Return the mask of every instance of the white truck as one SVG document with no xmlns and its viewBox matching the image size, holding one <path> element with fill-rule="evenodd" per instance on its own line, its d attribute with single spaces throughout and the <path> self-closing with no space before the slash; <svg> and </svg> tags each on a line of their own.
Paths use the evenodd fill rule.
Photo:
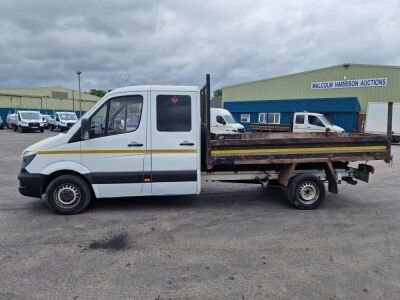
<svg viewBox="0 0 400 300">
<path fill-rule="evenodd" d="M 343 133 L 346 131 L 344 129 L 338 126 L 331 123 L 323 114 L 310 112 L 295 112 L 293 115 L 293 119 L 291 124 L 263 124 L 265 123 L 250 124 L 250 129 L 255 132 L 297 132 L 301 133 L 314 132 L 325 132 L 328 130 L 331 132 L 339 133 Z"/>
<path fill-rule="evenodd" d="M 244 132 L 244 126 L 237 122 L 230 112 L 228 110 L 220 108 L 211 108 L 211 118 L 210 120 L 211 132 L 216 133 L 237 133 Z"/>
<path fill-rule="evenodd" d="M 65 131 L 71 128 L 78 120 L 77 115 L 73 112 L 55 112 L 53 118 L 48 120 L 49 124 L 49 127 L 51 131 L 57 130 L 60 132 Z"/>
<path fill-rule="evenodd" d="M 364 132 L 370 134 L 385 134 L 387 130 L 388 114 L 387 116 L 388 104 L 389 103 L 375 102 L 368 103 L 366 120 L 364 126 Z M 392 143 L 400 143 L 400 103 L 393 103 L 392 126 Z"/>
<path fill-rule="evenodd" d="M 44 124 L 42 120 L 40 112 L 36 111 L 18 111 L 14 114 L 16 114 L 16 118 L 15 119 L 11 119 L 12 121 L 12 127 L 14 131 L 24 132 L 27 131 L 34 131 L 38 130 L 41 132 L 45 131 L 44 130 Z"/>
<path fill-rule="evenodd" d="M 87 112 L 68 132 L 45 139 L 25 149 L 22 154 L 19 181 L 19 191 L 22 195 L 40 198 L 44 196 L 50 208 L 59 214 L 74 214 L 83 211 L 94 198 L 200 194 L 203 182 L 212 181 L 259 184 L 265 187 L 275 186 L 284 190 L 291 205 L 299 209 L 313 209 L 320 205 L 325 197 L 325 181 L 329 192 L 338 193 L 338 183 L 356 184 L 358 179 L 367 182 L 375 169 L 364 162 L 371 160 L 383 160 L 387 163 L 391 162 L 390 143 L 384 135 L 366 136 L 362 134 L 336 135 L 328 132 L 308 134 L 298 133 L 242 133 L 239 139 L 214 139 L 210 131 L 210 78 L 208 74 L 206 84 L 201 90 L 195 86 L 134 86 L 115 89 L 108 93 Z M 362 161 L 357 168 L 350 167 L 349 162 Z"/>
</svg>

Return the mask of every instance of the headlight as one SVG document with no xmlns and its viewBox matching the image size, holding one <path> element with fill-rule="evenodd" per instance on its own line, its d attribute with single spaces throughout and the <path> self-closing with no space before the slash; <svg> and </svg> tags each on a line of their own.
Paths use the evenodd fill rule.
<svg viewBox="0 0 400 300">
<path fill-rule="evenodd" d="M 36 153 L 31 151 L 27 151 L 22 154 L 21 163 L 21 169 L 26 168 L 32 161 L 35 158 L 36 154 Z"/>
<path fill-rule="evenodd" d="M 25 121 L 22 121 L 23 126 L 24 125 L 25 125 L 29 124 Z"/>
</svg>

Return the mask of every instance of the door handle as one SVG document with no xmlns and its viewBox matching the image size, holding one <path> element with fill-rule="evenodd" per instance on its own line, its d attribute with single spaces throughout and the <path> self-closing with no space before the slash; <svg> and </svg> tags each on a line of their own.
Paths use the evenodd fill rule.
<svg viewBox="0 0 400 300">
<path fill-rule="evenodd" d="M 134 141 L 132 142 L 126 146 L 130 147 L 141 147 L 144 145 L 142 143 L 138 143 Z"/>
<path fill-rule="evenodd" d="M 180 143 L 180 146 L 194 146 L 194 143 L 188 142 L 189 141 L 184 141 Z"/>
</svg>

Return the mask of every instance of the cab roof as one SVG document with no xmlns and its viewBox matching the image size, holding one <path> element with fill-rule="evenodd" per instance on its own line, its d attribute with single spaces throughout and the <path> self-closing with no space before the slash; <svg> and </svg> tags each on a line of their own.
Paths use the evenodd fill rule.
<svg viewBox="0 0 400 300">
<path fill-rule="evenodd" d="M 139 86 L 130 86 L 118 88 L 113 90 L 108 93 L 108 95 L 117 94 L 115 93 L 135 92 L 151 91 L 164 92 L 198 92 L 199 88 L 196 86 L 182 86 L 162 85 L 143 85 Z"/>
</svg>

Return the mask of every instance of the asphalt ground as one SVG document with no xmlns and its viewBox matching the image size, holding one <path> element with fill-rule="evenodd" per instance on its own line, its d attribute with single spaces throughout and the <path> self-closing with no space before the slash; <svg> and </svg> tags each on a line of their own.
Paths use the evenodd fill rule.
<svg viewBox="0 0 400 300">
<path fill-rule="evenodd" d="M 0 129 L 0 299 L 242 299 L 400 299 L 400 281 L 400 146 L 392 146 L 395 159 L 392 167 L 380 162 L 372 163 L 378 169 L 369 185 L 360 182 L 357 186 L 339 185 L 339 195 L 329 194 L 318 210 L 302 211 L 291 208 L 280 190 L 264 190 L 256 185 L 217 183 L 205 184 L 201 195 L 193 197 L 162 197 L 96 200 L 83 214 L 68 216 L 56 215 L 50 212 L 43 200 L 24 197 L 19 194 L 17 176 L 19 169 L 21 151 L 29 145 L 54 133 L 20 133 Z"/>
</svg>

